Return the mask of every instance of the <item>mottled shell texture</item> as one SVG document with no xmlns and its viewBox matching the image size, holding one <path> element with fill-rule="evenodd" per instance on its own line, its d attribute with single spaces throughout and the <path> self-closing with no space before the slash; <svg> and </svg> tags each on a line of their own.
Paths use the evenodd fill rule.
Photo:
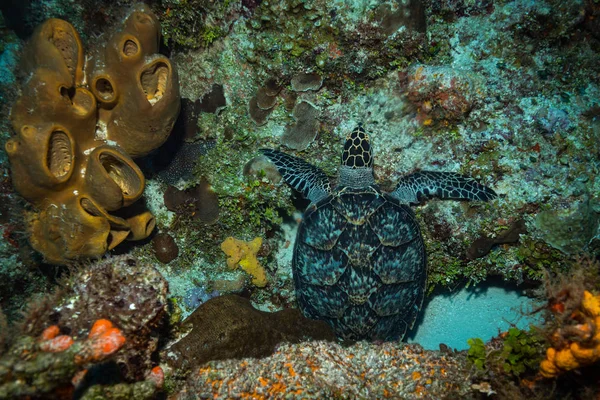
<svg viewBox="0 0 600 400">
<path fill-rule="evenodd" d="M 410 209 L 376 187 L 359 188 L 339 187 L 330 196 L 309 207 L 299 228 L 294 251 L 293 264 L 294 276 L 299 307 L 307 317 L 324 320 L 330 324 L 340 338 L 354 340 L 400 340 L 412 325 L 422 304 L 426 280 L 426 260 L 424 246 L 418 225 Z"/>
</svg>

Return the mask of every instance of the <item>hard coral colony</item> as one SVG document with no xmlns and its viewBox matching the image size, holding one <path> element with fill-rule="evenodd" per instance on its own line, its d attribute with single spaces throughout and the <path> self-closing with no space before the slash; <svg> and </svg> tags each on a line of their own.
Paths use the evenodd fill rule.
<svg viewBox="0 0 600 400">
<path fill-rule="evenodd" d="M 131 158 L 146 155 L 166 140 L 178 115 L 180 102 L 178 80 L 175 68 L 167 58 L 157 55 L 160 35 L 160 26 L 154 14 L 145 5 L 138 5 L 131 12 L 120 29 L 112 35 L 106 44 L 87 57 L 95 61 L 86 63 L 81 41 L 73 26 L 64 20 L 50 19 L 37 29 L 27 45 L 22 58 L 23 70 L 31 75 L 12 110 L 11 122 L 17 136 L 7 142 L 5 147 L 10 159 L 15 189 L 37 209 L 29 215 L 28 228 L 32 245 L 48 262 L 61 264 L 74 259 L 100 256 L 126 239 L 139 240 L 148 236 L 155 226 L 154 216 L 145 210 L 124 218 L 115 213 L 135 202 L 144 194 L 145 176 Z"/>
</svg>

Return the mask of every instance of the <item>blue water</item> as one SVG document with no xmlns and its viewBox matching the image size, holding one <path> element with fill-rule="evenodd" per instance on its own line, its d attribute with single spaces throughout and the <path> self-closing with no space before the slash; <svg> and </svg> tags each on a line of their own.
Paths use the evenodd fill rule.
<svg viewBox="0 0 600 400">
<path fill-rule="evenodd" d="M 500 282 L 497 286 L 493 284 L 482 284 L 475 287 L 466 288 L 450 293 L 434 293 L 426 300 L 420 317 L 416 322 L 414 329 L 408 334 L 407 341 L 411 343 L 419 343 L 426 349 L 435 350 L 439 349 L 439 344 L 443 343 L 452 348 L 459 350 L 468 349 L 467 339 L 477 337 L 487 341 L 513 325 L 525 330 L 531 324 L 540 324 L 542 320 L 539 314 L 531 316 L 526 314 L 540 304 L 523 295 L 520 290 L 513 288 L 508 288 Z"/>
</svg>

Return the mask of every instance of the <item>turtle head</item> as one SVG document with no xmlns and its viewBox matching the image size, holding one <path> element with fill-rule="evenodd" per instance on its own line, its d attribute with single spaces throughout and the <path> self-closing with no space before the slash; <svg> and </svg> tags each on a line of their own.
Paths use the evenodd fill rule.
<svg viewBox="0 0 600 400">
<path fill-rule="evenodd" d="M 342 155 L 341 165 L 347 167 L 354 169 L 359 168 L 373 168 L 373 159 L 372 152 L 368 135 L 361 124 L 360 124 L 347 136 Z"/>
</svg>

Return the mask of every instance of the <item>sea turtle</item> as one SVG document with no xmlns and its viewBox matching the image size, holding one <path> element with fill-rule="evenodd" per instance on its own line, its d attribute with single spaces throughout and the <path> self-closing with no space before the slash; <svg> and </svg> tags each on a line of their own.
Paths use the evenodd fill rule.
<svg viewBox="0 0 600 400">
<path fill-rule="evenodd" d="M 409 207 L 432 197 L 460 200 L 490 200 L 497 196 L 493 190 L 478 183 L 472 178 L 450 172 L 419 171 L 402 177 L 393 191 L 386 193 L 377 186 L 373 173 L 373 158 L 369 137 L 360 124 L 348 135 L 343 150 L 337 187 L 331 189 L 328 176 L 320 169 L 301 159 L 276 150 L 262 148 L 261 152 L 273 162 L 285 181 L 311 201 L 299 227 L 294 248 L 292 265 L 297 301 L 302 313 L 309 318 L 323 320 L 330 324 L 339 338 L 353 340 L 401 340 L 409 327 L 412 327 L 423 302 L 427 273 L 424 243 L 414 214 Z"/>
</svg>

